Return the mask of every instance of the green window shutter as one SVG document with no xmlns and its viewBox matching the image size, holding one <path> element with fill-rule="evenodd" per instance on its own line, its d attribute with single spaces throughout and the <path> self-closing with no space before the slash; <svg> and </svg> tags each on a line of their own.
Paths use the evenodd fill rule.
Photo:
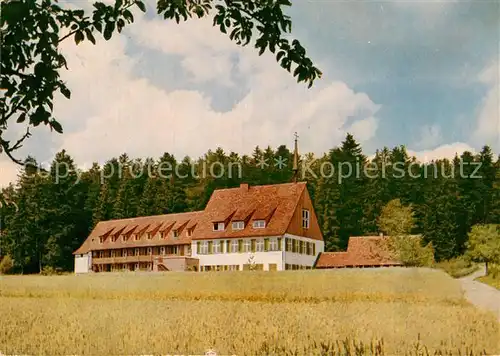
<svg viewBox="0 0 500 356">
<path fill-rule="evenodd" d="M 251 251 L 254 252 L 256 251 L 256 241 L 257 240 L 253 239 L 251 241 Z"/>
<path fill-rule="evenodd" d="M 230 251 L 230 242 L 231 244 L 230 240 L 227 240 L 226 243 L 226 253 L 230 253 L 231 249 Z"/>
<path fill-rule="evenodd" d="M 213 253 L 213 241 L 209 241 L 208 244 L 208 253 L 211 254 Z"/>
<path fill-rule="evenodd" d="M 265 252 L 269 251 L 269 240 L 270 239 L 266 238 L 264 240 L 264 251 L 267 251 Z"/>
<path fill-rule="evenodd" d="M 282 239 L 280 238 L 277 239 L 278 243 L 278 250 L 281 251 L 282 251 L 282 245 L 281 247 Z"/>
<path fill-rule="evenodd" d="M 243 249 L 243 240 L 239 239 L 241 240 L 238 240 L 238 252 L 240 252 L 241 253 Z"/>
<path fill-rule="evenodd" d="M 288 240 L 289 239 L 285 238 L 285 251 L 289 252 L 287 251 L 289 251 Z"/>
<path fill-rule="evenodd" d="M 313 243 L 312 246 L 313 255 L 317 254 L 316 253 L 315 250 L 315 243 Z"/>
<path fill-rule="evenodd" d="M 197 254 L 200 254 L 201 246 L 201 242 L 199 241 L 197 241 Z"/>
</svg>

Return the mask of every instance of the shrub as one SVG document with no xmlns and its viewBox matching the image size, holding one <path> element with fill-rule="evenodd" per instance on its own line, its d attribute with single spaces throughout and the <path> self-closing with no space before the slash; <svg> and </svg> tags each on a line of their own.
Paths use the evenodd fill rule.
<svg viewBox="0 0 500 356">
<path fill-rule="evenodd" d="M 436 267 L 443 270 L 451 276 L 455 278 L 460 278 L 468 275 L 474 272 L 478 269 L 478 265 L 474 263 L 466 256 L 460 256 L 455 258 L 437 263 Z"/>
<path fill-rule="evenodd" d="M 14 265 L 14 261 L 12 259 L 9 255 L 5 255 L 0 261 L 0 274 L 5 274 L 9 273 L 12 269 Z"/>
<path fill-rule="evenodd" d="M 45 266 L 40 273 L 42 275 L 48 276 L 51 275 L 59 275 L 63 274 L 63 273 L 62 269 L 49 266 Z"/>
<path fill-rule="evenodd" d="M 420 235 L 401 235 L 399 236 L 391 236 L 389 239 L 389 248 L 394 259 L 398 260 L 406 266 L 415 267 L 428 267 L 434 265 L 434 251 L 431 243 L 430 243 L 423 247 L 421 243 L 422 239 Z"/>
</svg>

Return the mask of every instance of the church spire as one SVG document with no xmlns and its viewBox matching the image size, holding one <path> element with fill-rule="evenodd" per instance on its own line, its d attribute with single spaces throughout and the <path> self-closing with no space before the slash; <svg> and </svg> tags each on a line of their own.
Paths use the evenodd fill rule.
<svg viewBox="0 0 500 356">
<path fill-rule="evenodd" d="M 297 182 L 298 174 L 298 137 L 297 132 L 294 133 L 295 141 L 294 147 L 293 164 L 293 169 L 292 167 L 293 173 L 293 177 L 292 179 L 295 184 Z"/>
</svg>

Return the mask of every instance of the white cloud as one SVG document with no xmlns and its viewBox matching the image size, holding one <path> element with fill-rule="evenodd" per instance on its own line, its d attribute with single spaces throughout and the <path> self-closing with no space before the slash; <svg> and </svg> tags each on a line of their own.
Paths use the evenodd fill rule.
<svg viewBox="0 0 500 356">
<path fill-rule="evenodd" d="M 7 186 L 10 182 L 14 182 L 16 180 L 19 168 L 19 166 L 13 163 L 4 155 L 0 155 L 0 188 Z"/>
<path fill-rule="evenodd" d="M 440 127 L 436 124 L 431 125 L 425 125 L 421 128 L 420 132 L 420 136 L 418 140 L 415 145 L 417 147 L 421 149 L 427 149 L 435 146 L 441 142 L 442 138 L 441 131 Z"/>
<path fill-rule="evenodd" d="M 138 58 L 127 56 L 124 36 L 94 46 L 84 42 L 76 48 L 71 44 L 64 48 L 71 70 L 64 74 L 72 93 L 72 100 L 57 105 L 57 115 L 66 127 L 72 127 L 75 117 L 81 118 L 81 123 L 65 133 L 57 144 L 60 149 L 65 148 L 79 164 L 88 164 L 93 161 L 102 161 L 125 152 L 134 157 L 159 156 L 166 151 L 181 157 L 185 155 L 196 157 L 217 146 L 240 153 L 250 153 L 255 146 L 292 144 L 294 131 L 299 131 L 301 151 L 322 153 L 340 142 L 348 131 L 352 131 L 361 142 L 372 138 L 377 127 L 376 113 L 379 108 L 365 93 L 357 93 L 341 82 L 321 83 L 309 91 L 304 84 L 299 84 L 277 64 L 272 56 L 258 56 L 254 48 L 241 48 L 231 42 L 207 21 L 195 20 L 180 25 L 155 20 L 138 22 L 134 28 L 132 38 L 147 47 L 180 56 L 185 70 L 199 82 L 214 80 L 220 84 L 233 85 L 229 70 L 234 70 L 247 81 L 250 91 L 229 112 L 219 113 L 211 107 L 211 97 L 195 90 L 166 91 L 153 85 L 145 79 L 135 77 L 133 71 Z M 238 64 L 231 69 L 231 55 L 239 58 Z M 354 116 L 359 120 L 348 124 L 347 119 Z"/>
<path fill-rule="evenodd" d="M 476 121 L 477 125 L 472 137 L 472 141 L 478 145 L 482 145 L 489 144 L 495 151 L 500 151 L 500 66 L 499 62 L 497 62 L 488 67 L 479 75 L 478 80 L 489 88 L 480 105 Z"/>
<path fill-rule="evenodd" d="M 475 152 L 474 148 L 465 143 L 459 142 L 454 142 L 456 143 L 442 145 L 434 149 L 430 150 L 426 150 L 418 151 L 408 150 L 408 154 L 411 156 L 415 156 L 420 162 L 429 162 L 433 160 L 441 159 L 446 158 L 451 160 L 457 155 L 461 155 L 465 151 Z"/>
</svg>

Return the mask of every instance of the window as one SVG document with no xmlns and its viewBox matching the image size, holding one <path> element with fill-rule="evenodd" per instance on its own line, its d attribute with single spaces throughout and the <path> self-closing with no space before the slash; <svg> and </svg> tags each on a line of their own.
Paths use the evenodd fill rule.
<svg viewBox="0 0 500 356">
<path fill-rule="evenodd" d="M 187 232 L 187 236 L 190 237 L 192 236 L 192 232 L 193 230 L 192 229 L 188 229 Z"/>
<path fill-rule="evenodd" d="M 256 220 L 254 221 L 253 222 L 253 228 L 265 228 L 265 220 Z"/>
<path fill-rule="evenodd" d="M 307 244 L 309 243 L 305 242 L 302 241 L 301 244 L 301 251 L 302 249 L 301 253 L 303 254 L 307 254 Z"/>
<path fill-rule="evenodd" d="M 263 252 L 264 250 L 264 240 L 260 239 L 258 241 L 257 239 L 256 246 L 256 251 L 259 252 Z"/>
<path fill-rule="evenodd" d="M 139 269 L 139 263 L 136 263 L 135 266 L 135 271 L 138 271 Z"/>
<path fill-rule="evenodd" d="M 232 229 L 235 230 L 243 230 L 244 228 L 244 221 L 235 221 L 233 222 L 232 223 Z"/>
<path fill-rule="evenodd" d="M 292 252 L 292 245 L 293 247 L 292 239 L 288 239 L 290 238 L 286 239 L 286 251 Z"/>
<path fill-rule="evenodd" d="M 223 222 L 215 222 L 217 223 L 213 223 L 213 231 L 223 231 L 225 227 Z"/>
<path fill-rule="evenodd" d="M 177 238 L 179 236 L 179 232 L 176 228 L 175 231 L 174 229 L 172 233 L 173 237 L 173 238 Z"/>
<path fill-rule="evenodd" d="M 150 246 L 147 250 L 148 255 L 151 255 L 152 253 L 152 249 Z"/>
<path fill-rule="evenodd" d="M 124 249 L 123 252 L 123 257 L 127 257 L 127 249 Z"/>
<path fill-rule="evenodd" d="M 134 236 L 134 240 L 136 241 L 140 240 L 139 234 L 135 234 Z"/>
<path fill-rule="evenodd" d="M 135 256 L 138 256 L 139 254 L 139 248 L 135 248 Z"/>
<path fill-rule="evenodd" d="M 208 254 L 208 241 L 202 241 L 201 244 L 200 250 L 200 254 Z"/>
<path fill-rule="evenodd" d="M 164 255 L 165 253 L 165 247 L 160 247 L 160 255 Z"/>
<path fill-rule="evenodd" d="M 251 240 L 244 240 L 243 248 L 243 252 L 250 252 L 251 250 Z"/>
<path fill-rule="evenodd" d="M 213 254 L 217 254 L 222 252 L 221 249 L 221 241 L 214 241 L 213 244 Z"/>
<path fill-rule="evenodd" d="M 111 242 L 116 242 L 117 238 L 116 234 L 115 236 L 114 234 L 111 239 L 113 241 Z"/>
<path fill-rule="evenodd" d="M 152 235 L 149 231 L 147 234 L 147 239 L 151 240 L 152 239 Z"/>
<path fill-rule="evenodd" d="M 99 237 L 99 242 L 101 245 L 104 241 L 104 237 L 100 236 L 102 237 Z"/>
<path fill-rule="evenodd" d="M 306 229 L 308 229 L 310 224 L 310 211 L 306 209 L 303 209 L 302 212 L 302 227 Z"/>
<path fill-rule="evenodd" d="M 233 253 L 239 252 L 238 251 L 238 240 L 232 240 L 231 243 L 231 250 L 229 250 Z"/>
<path fill-rule="evenodd" d="M 277 251 L 278 249 L 278 243 L 277 239 L 273 238 L 271 239 L 270 240 L 270 251 Z"/>
</svg>

